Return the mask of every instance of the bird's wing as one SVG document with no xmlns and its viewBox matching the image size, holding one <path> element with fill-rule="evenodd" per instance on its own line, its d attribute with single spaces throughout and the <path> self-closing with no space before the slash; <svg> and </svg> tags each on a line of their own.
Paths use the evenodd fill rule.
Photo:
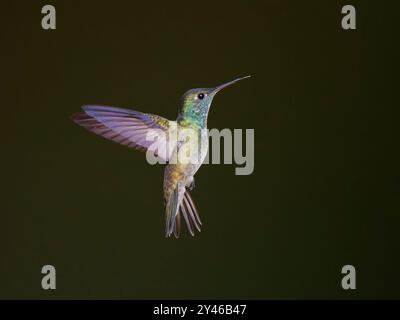
<svg viewBox="0 0 400 320">
<path fill-rule="evenodd" d="M 155 155 L 167 162 L 172 152 L 168 152 L 168 148 L 167 137 L 169 125 L 169 120 L 159 116 L 140 112 L 132 110 L 106 106 L 87 105 L 82 107 L 83 111 L 72 116 L 72 120 L 83 127 L 105 138 L 134 149 L 146 152 L 150 148 Z"/>
</svg>

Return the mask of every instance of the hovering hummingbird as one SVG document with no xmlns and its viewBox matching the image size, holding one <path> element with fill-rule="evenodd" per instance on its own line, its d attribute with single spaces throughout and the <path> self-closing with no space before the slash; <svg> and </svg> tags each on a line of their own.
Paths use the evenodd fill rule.
<svg viewBox="0 0 400 320">
<path fill-rule="evenodd" d="M 180 234 L 180 213 L 182 213 L 190 233 L 194 237 L 194 227 L 200 232 L 202 223 L 189 191 L 194 189 L 194 176 L 204 161 L 208 151 L 208 135 L 200 134 L 207 126 L 207 118 L 213 98 L 220 90 L 250 76 L 246 76 L 226 83 L 213 88 L 199 88 L 189 90 L 181 97 L 178 116 L 175 122 L 157 115 L 131 110 L 106 106 L 88 105 L 82 106 L 83 112 L 76 113 L 72 117 L 73 121 L 86 129 L 95 133 L 105 138 L 134 149 L 146 152 L 151 147 L 152 141 L 147 138 L 150 130 L 160 130 L 166 133 L 174 126 L 177 131 L 189 129 L 199 133 L 200 139 L 196 144 L 191 140 L 177 141 L 172 148 L 167 146 L 170 141 L 164 141 L 160 148 L 168 152 L 158 152 L 157 156 L 163 159 L 167 164 L 165 168 L 163 185 L 166 225 L 165 233 L 167 238 L 173 234 L 178 239 Z M 193 154 L 197 158 L 183 163 L 170 161 L 172 156 L 183 147 L 188 147 L 192 150 L 197 149 Z"/>
</svg>

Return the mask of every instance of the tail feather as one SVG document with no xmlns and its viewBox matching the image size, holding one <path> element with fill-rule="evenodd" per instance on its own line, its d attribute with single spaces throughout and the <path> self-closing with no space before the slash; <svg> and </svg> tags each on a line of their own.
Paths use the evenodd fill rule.
<svg viewBox="0 0 400 320">
<path fill-rule="evenodd" d="M 185 195 L 185 196 L 188 201 L 196 219 L 199 225 L 201 226 L 202 224 L 201 220 L 196 207 L 194 203 L 188 190 L 186 190 Z"/>
<path fill-rule="evenodd" d="M 183 215 L 187 225 L 189 231 L 192 236 L 194 236 L 194 232 L 191 224 L 189 216 L 186 209 L 184 205 L 181 205 L 181 211 Z"/>
<path fill-rule="evenodd" d="M 196 207 L 195 206 L 190 194 L 187 188 L 179 204 L 179 188 L 176 188 L 170 199 L 167 204 L 166 215 L 166 238 L 174 234 L 175 238 L 179 238 L 180 234 L 180 214 L 182 213 L 184 219 L 188 228 L 190 234 L 193 236 L 195 235 L 194 230 L 194 226 L 200 233 L 202 224 Z"/>
<path fill-rule="evenodd" d="M 176 217 L 178 213 L 179 199 L 179 188 L 175 188 L 175 189 L 167 203 L 166 210 L 166 237 L 168 237 L 174 232 L 175 228 Z"/>
<path fill-rule="evenodd" d="M 180 216 L 179 212 L 176 216 L 175 220 L 174 235 L 176 239 L 178 239 L 180 235 Z"/>
<path fill-rule="evenodd" d="M 191 220 L 198 231 L 201 232 L 200 227 L 196 219 L 193 211 L 186 197 L 184 197 L 182 202 L 181 207 L 187 208 L 186 209 L 189 214 L 191 219 Z"/>
</svg>

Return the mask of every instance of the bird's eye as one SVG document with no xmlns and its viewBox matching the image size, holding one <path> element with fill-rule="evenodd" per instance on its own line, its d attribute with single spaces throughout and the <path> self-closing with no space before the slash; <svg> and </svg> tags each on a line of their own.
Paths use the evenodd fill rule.
<svg viewBox="0 0 400 320">
<path fill-rule="evenodd" d="M 204 99 L 205 96 L 204 93 L 199 93 L 197 97 L 199 97 L 197 98 L 201 100 Z"/>
</svg>

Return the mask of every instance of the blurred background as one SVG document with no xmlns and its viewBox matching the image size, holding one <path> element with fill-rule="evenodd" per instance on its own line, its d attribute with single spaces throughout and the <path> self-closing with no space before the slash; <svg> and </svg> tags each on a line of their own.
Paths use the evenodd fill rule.
<svg viewBox="0 0 400 320">
<path fill-rule="evenodd" d="M 145 299 L 400 298 L 399 252 L 400 192 L 398 105 L 398 76 L 394 64 L 398 57 L 397 6 L 394 2 L 350 1 L 357 9 L 357 30 L 346 31 L 341 28 L 341 9 L 347 1 L 164 1 L 159 3 L 115 0 L 111 2 L 54 0 L 4 4 L 0 30 L 2 70 L 2 198 L 0 228 L 0 298 L 77 299 Z M 165 239 L 162 191 L 163 167 L 148 165 L 143 154 L 95 136 L 74 124 L 69 117 L 85 104 L 114 105 L 175 118 L 180 97 L 187 89 L 214 86 L 249 73 L 252 78 L 223 91 L 214 100 L 209 117 L 209 128 L 255 128 L 255 170 L 251 176 L 235 176 L 235 165 L 204 165 L 196 175 L 196 188 L 193 195 L 203 221 L 203 231 L 193 239 L 184 227 L 181 240 Z M 57 14 L 57 30 L 46 31 L 41 28 L 41 7 L 46 4 L 54 4 Z M 46 291 L 41 288 L 41 267 L 48 263 L 57 269 L 57 289 Z M 357 269 L 357 290 L 341 289 L 341 268 L 348 263 Z"/>
</svg>

